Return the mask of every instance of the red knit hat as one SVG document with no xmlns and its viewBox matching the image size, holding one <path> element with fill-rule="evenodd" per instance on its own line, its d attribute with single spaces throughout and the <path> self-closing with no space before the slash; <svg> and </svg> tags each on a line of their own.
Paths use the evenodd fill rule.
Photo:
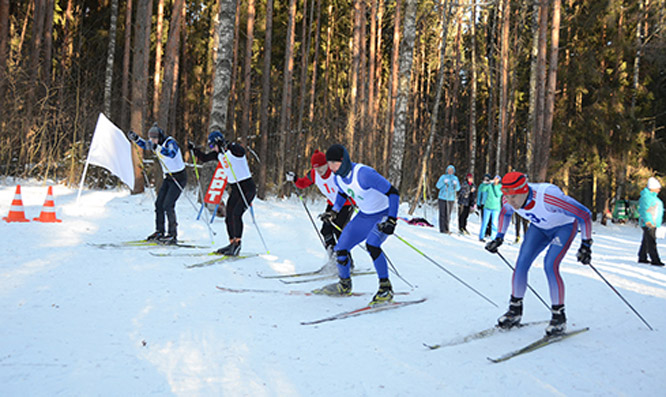
<svg viewBox="0 0 666 397">
<path fill-rule="evenodd" d="M 327 162 L 326 157 L 324 153 L 319 151 L 320 150 L 315 150 L 315 151 L 311 158 L 311 164 L 313 168 L 319 167 L 327 164 Z"/>
<path fill-rule="evenodd" d="M 501 181 L 502 185 L 501 189 L 504 195 L 515 195 L 527 193 L 529 189 L 527 182 L 527 178 L 525 174 L 518 172 L 509 172 L 503 177 Z"/>
</svg>

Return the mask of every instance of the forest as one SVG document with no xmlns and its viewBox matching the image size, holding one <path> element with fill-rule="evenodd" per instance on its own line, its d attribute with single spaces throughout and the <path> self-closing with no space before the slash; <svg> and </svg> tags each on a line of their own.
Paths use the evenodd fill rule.
<svg viewBox="0 0 666 397">
<path fill-rule="evenodd" d="M 208 133 L 216 129 L 250 149 L 249 161 L 262 198 L 286 194 L 285 171 L 307 172 L 312 152 L 338 142 L 348 147 L 352 160 L 373 166 L 399 188 L 403 200 L 413 204 L 436 197 L 435 182 L 449 164 L 456 166 L 458 178 L 472 172 L 477 184 L 485 173 L 500 174 L 513 170 L 526 172 L 533 182 L 553 182 L 598 214 L 607 212 L 618 198 L 636 200 L 648 177 L 666 175 L 666 9 L 664 0 L 487 0 L 32 0 L 20 1 L 0 0 L 0 174 L 6 177 L 49 179 L 73 185 L 79 182 L 98 115 L 102 112 L 125 132 L 132 130 L 143 136 L 155 121 L 184 148 L 189 140 L 204 147 Z M 119 183 L 104 170 L 96 168 L 86 179 L 87 186 L 104 187 Z M 134 153 L 136 179 L 143 181 L 140 164 L 151 156 L 138 150 Z"/>
</svg>

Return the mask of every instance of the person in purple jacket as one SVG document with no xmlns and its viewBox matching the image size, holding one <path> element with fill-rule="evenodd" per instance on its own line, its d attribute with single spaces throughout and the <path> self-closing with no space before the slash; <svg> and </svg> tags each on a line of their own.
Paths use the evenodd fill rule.
<svg viewBox="0 0 666 397">
<path fill-rule="evenodd" d="M 358 163 L 352 163 L 346 149 L 342 145 L 334 144 L 326 151 L 326 158 L 330 170 L 334 172 L 338 192 L 332 209 L 321 215 L 322 220 L 332 222 L 348 199 L 353 200 L 360 211 L 347 225 L 343 230 L 335 247 L 337 262 L 339 281 L 314 290 L 314 293 L 338 296 L 351 295 L 352 290 L 349 255 L 352 248 L 365 240 L 368 253 L 371 257 L 379 279 L 379 288 L 369 305 L 373 306 L 391 302 L 393 298 L 393 291 L 388 274 L 387 260 L 380 246 L 394 232 L 399 203 L 399 192 L 391 183 L 371 167 Z"/>
<path fill-rule="evenodd" d="M 520 250 L 512 278 L 512 293 L 508 311 L 498 319 L 498 327 L 506 329 L 518 325 L 522 317 L 523 301 L 527 285 L 527 273 L 533 262 L 540 253 L 548 247 L 544 262 L 544 268 L 548 281 L 552 306 L 552 318 L 546 329 L 546 335 L 554 335 L 562 333 L 566 330 L 566 318 L 564 310 L 564 283 L 560 274 L 560 264 L 573 241 L 580 226 L 582 241 L 576 257 L 578 261 L 587 265 L 591 260 L 591 212 L 584 206 L 572 198 L 566 195 L 556 186 L 548 183 L 528 184 L 526 175 L 519 172 L 509 172 L 502 178 L 503 204 L 499 219 L 499 231 L 496 238 L 487 244 L 485 248 L 492 253 L 497 253 L 498 247 L 502 245 L 504 236 L 511 222 L 511 217 L 514 211 L 531 222 Z"/>
</svg>

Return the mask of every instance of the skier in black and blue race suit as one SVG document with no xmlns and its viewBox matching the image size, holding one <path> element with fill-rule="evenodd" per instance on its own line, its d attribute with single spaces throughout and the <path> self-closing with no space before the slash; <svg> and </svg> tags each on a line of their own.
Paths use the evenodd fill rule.
<svg viewBox="0 0 666 397">
<path fill-rule="evenodd" d="M 167 137 L 163 130 L 155 122 L 148 132 L 148 141 L 141 138 L 132 130 L 128 134 L 129 139 L 143 149 L 153 151 L 158 158 L 164 174 L 163 181 L 159 189 L 155 203 L 155 232 L 147 237 L 147 241 L 155 241 L 165 244 L 177 244 L 177 222 L 175 208 L 175 204 L 187 182 L 187 177 L 181 151 L 176 141 L 171 136 Z M 168 221 L 167 233 L 165 236 L 165 214 Z"/>
<path fill-rule="evenodd" d="M 221 132 L 216 130 L 209 134 L 208 143 L 211 152 L 205 153 L 196 148 L 192 142 L 188 142 L 188 149 L 192 150 L 196 157 L 203 162 L 217 160 L 221 163 L 223 171 L 229 183 L 230 193 L 226 205 L 226 216 L 225 221 L 230 245 L 217 249 L 216 253 L 222 255 L 235 256 L 239 255 L 241 248 L 241 241 L 244 225 L 241 217 L 256 196 L 256 186 L 252 178 L 246 155 L 246 150 L 240 144 L 227 141 Z"/>
<path fill-rule="evenodd" d="M 326 158 L 329 167 L 335 174 L 335 182 L 339 190 L 333 208 L 321 215 L 323 220 L 330 222 L 336 218 L 337 214 L 348 199 L 354 200 L 360 211 L 344 228 L 335 247 L 339 279 L 337 283 L 327 285 L 312 292 L 316 293 L 337 296 L 351 295 L 352 289 L 349 255 L 352 248 L 365 240 L 367 249 L 373 261 L 379 280 L 379 289 L 370 303 L 371 306 L 391 302 L 393 298 L 393 290 L 389 278 L 386 258 L 380 246 L 394 232 L 399 204 L 399 192 L 389 181 L 372 168 L 366 165 L 351 162 L 348 152 L 341 144 L 334 144 L 326 151 Z"/>
</svg>

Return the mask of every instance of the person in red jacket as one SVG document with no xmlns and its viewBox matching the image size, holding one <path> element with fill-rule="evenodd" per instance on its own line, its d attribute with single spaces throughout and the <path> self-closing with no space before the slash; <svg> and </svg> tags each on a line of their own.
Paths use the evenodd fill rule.
<svg viewBox="0 0 666 397">
<path fill-rule="evenodd" d="M 327 206 L 325 211 L 330 211 L 337 195 L 337 187 L 334 181 L 334 174 L 329 168 L 326 159 L 325 154 L 316 149 L 311 158 L 312 169 L 308 172 L 306 176 L 295 180 L 295 174 L 291 172 L 286 173 L 286 180 L 293 182 L 298 189 L 304 189 L 314 184 L 327 199 Z M 327 222 L 323 222 L 320 232 L 324 238 L 325 245 L 331 259 L 332 265 L 335 265 L 336 258 L 333 249 L 340 235 L 341 231 L 349 221 L 353 212 L 353 207 L 348 199 L 333 222 L 339 229 Z"/>
</svg>

